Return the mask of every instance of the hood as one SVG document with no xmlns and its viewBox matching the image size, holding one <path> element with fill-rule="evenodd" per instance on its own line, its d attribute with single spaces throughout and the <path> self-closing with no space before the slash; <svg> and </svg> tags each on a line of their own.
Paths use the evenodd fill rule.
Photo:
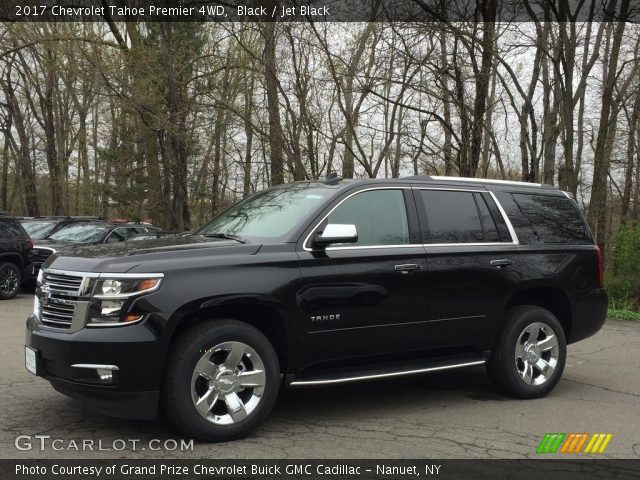
<svg viewBox="0 0 640 480">
<path fill-rule="evenodd" d="M 157 271 L 157 263 L 183 259 L 200 256 L 210 257 L 218 255 L 242 254 L 247 255 L 256 254 L 262 245 L 253 243 L 243 244 L 233 240 L 208 238 L 200 235 L 191 235 L 182 237 L 174 237 L 85 246 L 80 246 L 67 244 L 58 246 L 57 253 L 51 256 L 44 266 L 50 268 L 65 270 L 123 273 L 145 263 L 153 264 Z"/>
</svg>

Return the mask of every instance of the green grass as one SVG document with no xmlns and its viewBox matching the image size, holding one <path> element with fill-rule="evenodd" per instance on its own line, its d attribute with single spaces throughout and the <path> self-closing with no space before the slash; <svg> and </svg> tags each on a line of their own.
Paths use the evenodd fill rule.
<svg viewBox="0 0 640 480">
<path fill-rule="evenodd" d="M 613 309 L 609 308 L 608 311 L 608 318 L 617 320 L 636 321 L 640 321 L 640 312 L 636 312 L 627 310 L 623 310 Z"/>
</svg>

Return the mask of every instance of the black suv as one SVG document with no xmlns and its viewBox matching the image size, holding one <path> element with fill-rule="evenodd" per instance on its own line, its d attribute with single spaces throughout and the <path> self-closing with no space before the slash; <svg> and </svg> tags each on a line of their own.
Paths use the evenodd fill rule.
<svg viewBox="0 0 640 480">
<path fill-rule="evenodd" d="M 25 273 L 30 267 L 31 259 L 31 250 L 33 246 L 32 242 L 27 233 L 17 219 L 0 212 L 0 300 L 10 299 L 16 296 L 25 277 Z"/>
<path fill-rule="evenodd" d="M 28 370 L 47 379 L 58 391 L 82 400 L 105 413 L 130 418 L 155 418 L 160 406 L 169 419 L 186 434 L 205 441 L 227 440 L 247 435 L 270 413 L 281 386 L 318 386 L 483 365 L 499 390 L 519 398 L 538 398 L 551 391 L 563 374 L 567 345 L 592 335 L 600 329 L 606 317 L 607 299 L 602 282 L 601 255 L 574 200 L 554 187 L 525 183 L 438 177 L 412 177 L 390 180 L 343 180 L 335 178 L 276 186 L 256 194 L 228 209 L 191 236 L 134 242 L 96 249 L 75 249 L 73 254 L 52 256 L 44 265 L 38 282 L 35 312 L 27 319 L 26 362 Z"/>
<path fill-rule="evenodd" d="M 100 217 L 80 216 L 41 216 L 37 217 L 21 217 L 18 219 L 32 240 L 38 241 L 44 239 L 48 236 L 70 225 L 79 223 L 96 222 L 104 222 Z M 35 246 L 32 253 L 32 265 L 30 271 L 27 272 L 27 279 L 32 282 L 36 279 L 37 274 L 41 264 L 54 252 L 54 249 L 47 247 Z"/>
</svg>

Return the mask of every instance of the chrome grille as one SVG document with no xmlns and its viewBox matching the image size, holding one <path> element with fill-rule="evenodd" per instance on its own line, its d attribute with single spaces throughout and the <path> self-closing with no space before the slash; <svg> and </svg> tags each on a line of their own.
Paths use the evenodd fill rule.
<svg viewBox="0 0 640 480">
<path fill-rule="evenodd" d="M 41 303 L 41 309 L 40 316 L 43 324 L 59 328 L 69 328 L 72 322 L 75 308 L 75 305 L 69 304 L 58 303 L 56 298 L 51 298 L 46 301 L 46 303 Z"/>
<path fill-rule="evenodd" d="M 43 285 L 47 285 L 51 291 L 64 292 L 77 296 L 78 296 L 82 283 L 83 277 L 59 274 L 44 273 L 43 278 Z"/>
<path fill-rule="evenodd" d="M 78 298 L 82 293 L 85 277 L 77 275 L 72 275 L 60 273 L 54 273 L 43 270 L 42 275 L 42 283 L 38 286 L 36 295 L 37 295 L 40 307 L 39 316 L 42 323 L 47 326 L 67 329 L 71 327 L 73 320 Z"/>
<path fill-rule="evenodd" d="M 39 247 L 34 247 L 32 254 L 32 259 L 34 263 L 38 264 L 42 264 L 47 260 L 49 256 L 56 252 L 55 250 L 47 248 Z"/>
</svg>

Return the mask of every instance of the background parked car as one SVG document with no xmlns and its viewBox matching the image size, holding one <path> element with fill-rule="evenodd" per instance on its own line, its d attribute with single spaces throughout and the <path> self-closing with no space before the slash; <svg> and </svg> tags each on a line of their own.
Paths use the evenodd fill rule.
<svg viewBox="0 0 640 480">
<path fill-rule="evenodd" d="M 128 238 L 127 241 L 154 240 L 153 239 L 176 237 L 183 235 L 179 232 L 170 232 L 158 230 L 151 230 L 149 231 L 135 234 Z"/>
<path fill-rule="evenodd" d="M 30 265 L 30 255 L 33 244 L 27 233 L 18 220 L 8 215 L 0 213 L 0 300 L 10 299 L 16 296 L 25 277 L 25 270 L 28 272 Z"/>
<path fill-rule="evenodd" d="M 79 222 L 69 225 L 54 232 L 44 239 L 38 241 L 34 248 L 33 275 L 37 276 L 40 267 L 50 255 L 62 249 L 73 246 L 94 245 L 123 242 L 127 240 L 134 235 L 151 231 L 160 231 L 158 227 L 139 224 L 115 224 L 102 221 L 93 221 L 91 222 Z"/>
<path fill-rule="evenodd" d="M 92 216 L 44 216 L 40 217 L 20 217 L 19 220 L 22 225 L 29 235 L 31 239 L 40 240 L 67 226 L 78 223 L 105 221 L 101 218 Z"/>
</svg>

